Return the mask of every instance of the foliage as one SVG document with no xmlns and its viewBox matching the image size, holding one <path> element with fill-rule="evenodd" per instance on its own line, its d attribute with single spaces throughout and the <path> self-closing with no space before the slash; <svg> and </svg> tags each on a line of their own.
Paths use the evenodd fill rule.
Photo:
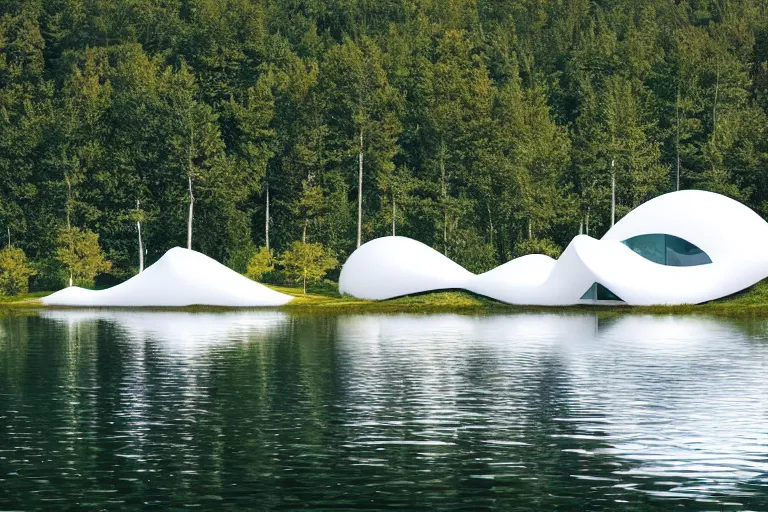
<svg viewBox="0 0 768 512">
<path fill-rule="evenodd" d="M 280 264 L 282 265 L 287 276 L 294 281 L 303 283 L 303 290 L 306 294 L 306 286 L 308 281 L 313 282 L 318 281 L 324 277 L 328 271 L 334 268 L 338 265 L 338 261 L 332 252 L 327 250 L 319 243 L 312 243 L 294 242 L 282 255 L 280 259 Z"/>
<path fill-rule="evenodd" d="M 248 278 L 259 282 L 265 274 L 274 270 L 275 264 L 274 251 L 265 249 L 267 247 L 260 247 L 257 252 L 255 252 L 249 261 L 246 274 Z"/>
<path fill-rule="evenodd" d="M 552 240 L 547 239 L 531 238 L 518 242 L 515 247 L 514 257 L 518 257 L 530 254 L 543 254 L 556 259 L 560 256 L 562 249 L 555 244 Z"/>
<path fill-rule="evenodd" d="M 246 274 L 250 260 L 257 251 L 257 247 L 252 243 L 246 243 L 244 245 L 233 250 L 230 253 L 225 260 L 225 265 L 239 273 Z"/>
<path fill-rule="evenodd" d="M 282 254 L 296 239 L 319 244 L 343 258 L 356 248 L 358 193 L 362 192 L 362 242 L 393 233 L 418 239 L 478 272 L 535 248 L 531 240 L 548 240 L 562 248 L 580 231 L 599 238 L 611 225 L 611 193 L 615 183 L 616 217 L 655 196 L 678 188 L 714 190 L 738 199 L 762 214 L 768 213 L 768 15 L 764 0 L 673 2 L 664 0 L 595 2 L 522 0 L 429 2 L 238 2 L 58 1 L 0 2 L 0 233 L 22 249 L 41 271 L 32 284 L 44 286 L 56 276 L 50 264 L 64 221 L 94 232 L 119 277 L 138 267 L 136 221 L 140 204 L 147 265 L 175 245 L 185 246 L 191 177 L 194 197 L 193 247 L 244 272 L 253 247 L 265 245 Z"/>
<path fill-rule="evenodd" d="M 487 241 L 482 239 L 474 230 L 468 229 L 463 229 L 456 232 L 456 239 L 453 245 L 452 251 L 452 256 L 454 260 L 468 270 L 475 273 L 483 273 L 497 266 L 497 256 L 494 247 Z"/>
<path fill-rule="evenodd" d="M 0 295 L 10 296 L 14 296 L 28 293 L 29 278 L 36 274 L 35 270 L 30 266 L 23 250 L 13 247 L 8 247 L 0 251 Z"/>
<path fill-rule="evenodd" d="M 69 272 L 70 282 L 81 286 L 92 287 L 95 277 L 99 274 L 108 272 L 112 266 L 111 262 L 107 260 L 99 244 L 99 235 L 91 231 L 73 227 L 74 228 L 61 230 L 58 240 L 57 256 L 59 260 Z"/>
</svg>

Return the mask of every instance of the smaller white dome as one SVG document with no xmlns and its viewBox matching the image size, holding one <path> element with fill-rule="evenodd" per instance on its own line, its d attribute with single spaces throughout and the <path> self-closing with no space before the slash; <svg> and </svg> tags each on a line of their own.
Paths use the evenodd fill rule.
<svg viewBox="0 0 768 512">
<path fill-rule="evenodd" d="M 392 236 L 373 240 L 361 246 L 350 256 L 344 265 L 339 280 L 339 292 L 364 299 L 379 300 L 433 290 L 463 288 L 474 275 L 442 254 L 421 242 L 406 237 Z"/>
<path fill-rule="evenodd" d="M 241 275 L 209 257 L 195 251 L 176 247 L 169 250 L 154 264 L 125 282 L 105 290 L 89 290 L 78 287 L 69 287 L 41 299 L 42 304 L 64 306 L 165 307 L 179 307 L 193 305 L 203 305 L 233 307 L 281 306 L 294 298 L 272 290 Z"/>
</svg>

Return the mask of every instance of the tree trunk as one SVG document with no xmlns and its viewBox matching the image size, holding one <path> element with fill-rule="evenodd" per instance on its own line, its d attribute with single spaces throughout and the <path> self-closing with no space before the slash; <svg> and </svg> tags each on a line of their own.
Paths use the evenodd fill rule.
<svg viewBox="0 0 768 512">
<path fill-rule="evenodd" d="M 676 99 L 676 190 L 679 191 L 680 189 L 680 123 L 680 118 L 679 109 L 680 97 L 679 86 L 678 84 Z"/>
<path fill-rule="evenodd" d="M 712 136 L 713 142 L 715 137 L 717 125 L 717 106 L 719 89 L 720 69 L 719 64 L 719 60 L 716 59 L 716 81 L 715 85 L 714 98 L 712 110 L 712 125 Z"/>
<path fill-rule="evenodd" d="M 396 206 L 395 197 L 393 193 L 392 198 L 392 236 L 396 236 Z"/>
<path fill-rule="evenodd" d="M 139 248 L 139 262 L 140 264 L 139 273 L 143 272 L 144 268 L 144 253 L 142 237 L 141 228 L 141 222 L 138 218 L 137 221 L 138 242 Z M 136 208 L 138 214 L 140 206 L 140 203 L 138 200 Z"/>
<path fill-rule="evenodd" d="M 443 203 L 443 236 L 444 254 L 448 256 L 447 245 L 447 228 L 448 222 L 447 195 L 447 190 L 446 175 L 444 159 L 445 146 L 441 136 L 440 153 L 439 161 L 441 173 L 441 188 Z"/>
<path fill-rule="evenodd" d="M 192 250 L 192 236 L 193 216 L 194 204 L 193 185 L 192 176 L 188 174 L 189 196 L 188 226 L 187 233 L 187 249 Z"/>
<path fill-rule="evenodd" d="M 494 229 L 493 225 L 492 214 L 490 204 L 490 200 L 486 203 L 487 208 L 489 225 L 489 245 L 493 246 L 493 237 Z"/>
<path fill-rule="evenodd" d="M 615 218 L 616 196 L 616 191 L 615 168 L 615 159 L 612 159 L 611 164 L 611 226 L 615 225 Z"/>
<path fill-rule="evenodd" d="M 306 244 L 307 234 L 308 220 L 305 219 L 303 227 L 302 238 L 302 243 L 305 244 Z"/>
<path fill-rule="evenodd" d="M 358 196 L 357 241 L 357 247 L 361 247 L 362 233 L 362 210 L 363 188 L 363 131 L 361 128 L 359 136 L 359 165 L 358 188 Z"/>
<path fill-rule="evenodd" d="M 265 220 L 265 246 L 268 253 L 270 250 L 269 230 L 270 220 L 270 193 L 269 186 L 267 186 L 266 191 L 266 197 Z"/>
<path fill-rule="evenodd" d="M 191 124 L 191 117 L 190 120 L 190 126 L 189 141 L 187 151 L 189 198 L 188 226 L 187 235 L 187 246 L 188 250 L 192 250 L 192 234 L 194 202 L 193 187 L 193 177 L 192 179 L 193 163 L 192 159 L 194 140 L 194 128 Z"/>
<path fill-rule="evenodd" d="M 71 182 L 68 176 L 65 175 L 65 180 L 67 184 L 67 196 L 66 213 L 67 229 L 71 231 L 71 197 L 72 193 L 71 188 Z"/>
<path fill-rule="evenodd" d="M 587 209 L 585 221 L 585 234 L 589 236 L 590 229 L 589 231 L 590 219 L 590 207 L 587 208 Z"/>
<path fill-rule="evenodd" d="M 11 248 L 12 244 L 11 243 L 11 235 L 10 228 L 11 227 L 7 226 L 8 248 Z"/>
<path fill-rule="evenodd" d="M 71 232 L 71 210 L 72 196 L 71 181 L 65 172 L 65 180 L 67 184 L 67 199 L 66 214 L 67 228 L 69 237 L 69 249 L 71 254 L 74 254 L 73 242 Z M 69 288 L 73 286 L 73 272 L 70 266 L 69 284 Z"/>
</svg>

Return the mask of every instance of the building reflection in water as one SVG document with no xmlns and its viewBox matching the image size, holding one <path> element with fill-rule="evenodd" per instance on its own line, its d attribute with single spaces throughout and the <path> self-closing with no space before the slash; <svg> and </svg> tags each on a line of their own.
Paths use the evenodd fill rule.
<svg viewBox="0 0 768 512">
<path fill-rule="evenodd" d="M 343 378 L 352 399 L 348 405 L 349 425 L 358 430 L 358 442 L 375 446 L 399 441 L 407 431 L 412 442 L 460 444 L 470 438 L 492 445 L 510 443 L 533 446 L 547 441 L 594 462 L 572 467 L 574 478 L 613 481 L 655 496 L 706 498 L 714 496 L 751 494 L 755 490 L 742 488 L 745 481 L 764 487 L 768 482 L 768 382 L 762 369 L 768 360 L 768 344 L 746 337 L 734 323 L 701 317 L 627 315 L 600 319 L 595 315 L 526 314 L 503 316 L 354 316 L 339 318 L 337 349 L 345 362 Z M 530 471 L 541 459 L 521 448 L 519 465 Z M 389 423 L 398 426 L 383 436 L 375 426 Z M 403 406 L 410 412 L 403 423 Z M 549 441 L 536 437 L 544 432 Z"/>
</svg>

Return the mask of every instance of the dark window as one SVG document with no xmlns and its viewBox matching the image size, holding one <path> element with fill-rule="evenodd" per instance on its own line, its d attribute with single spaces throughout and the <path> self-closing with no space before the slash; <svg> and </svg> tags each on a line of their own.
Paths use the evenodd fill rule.
<svg viewBox="0 0 768 512">
<path fill-rule="evenodd" d="M 621 301 L 623 300 L 604 286 L 598 283 L 593 283 L 593 285 L 582 295 L 581 299 L 594 300 L 602 300 Z"/>
<path fill-rule="evenodd" d="M 635 252 L 649 260 L 663 265 L 683 267 L 688 266 L 694 266 L 712 263 L 708 255 L 695 245 L 678 237 L 666 234 L 648 234 L 633 237 L 622 242 Z"/>
</svg>

